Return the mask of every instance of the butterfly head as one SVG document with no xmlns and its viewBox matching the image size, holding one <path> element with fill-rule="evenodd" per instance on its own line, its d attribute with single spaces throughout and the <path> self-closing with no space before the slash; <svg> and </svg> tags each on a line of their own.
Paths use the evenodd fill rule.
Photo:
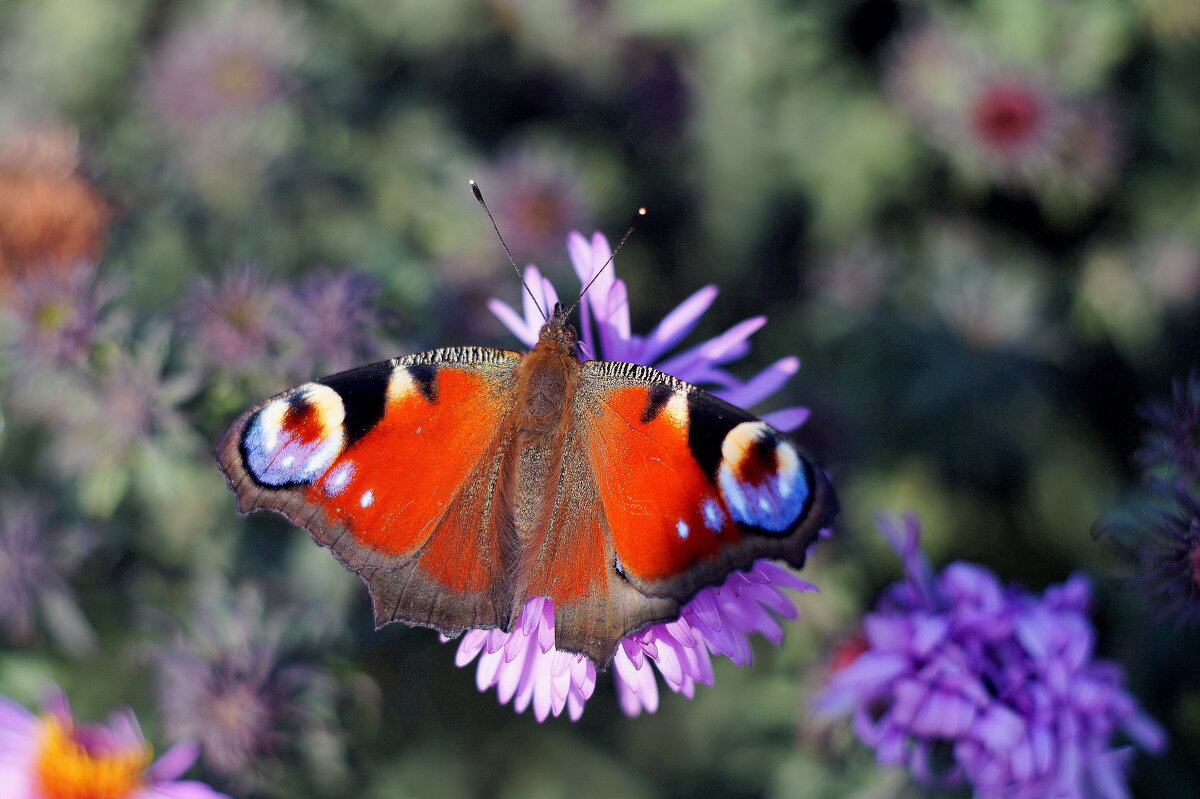
<svg viewBox="0 0 1200 799">
<path fill-rule="evenodd" d="M 546 323 L 541 329 L 539 336 L 539 347 L 545 344 L 563 348 L 573 353 L 576 351 L 578 342 L 578 331 L 567 321 L 570 310 L 564 308 L 561 303 L 556 303 L 549 318 Z"/>
</svg>

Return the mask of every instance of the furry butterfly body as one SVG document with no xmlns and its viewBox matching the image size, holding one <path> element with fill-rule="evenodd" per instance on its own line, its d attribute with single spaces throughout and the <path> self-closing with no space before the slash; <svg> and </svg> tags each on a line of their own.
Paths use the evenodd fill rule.
<svg viewBox="0 0 1200 799">
<path fill-rule="evenodd" d="M 512 628 L 529 597 L 545 596 L 554 602 L 556 648 L 585 654 L 601 667 L 609 662 L 622 638 L 653 623 L 671 620 L 696 592 L 765 556 L 801 566 L 810 544 L 836 511 L 836 499 L 821 470 L 792 439 L 751 415 L 671 376 L 642 365 L 578 359 L 576 336 L 557 307 L 529 353 L 476 348 L 444 349 L 375 364 L 315 381 L 266 400 L 237 418 L 215 452 L 242 512 L 273 509 L 305 529 L 368 585 L 377 625 L 399 620 L 455 635 L 468 628 Z"/>
</svg>

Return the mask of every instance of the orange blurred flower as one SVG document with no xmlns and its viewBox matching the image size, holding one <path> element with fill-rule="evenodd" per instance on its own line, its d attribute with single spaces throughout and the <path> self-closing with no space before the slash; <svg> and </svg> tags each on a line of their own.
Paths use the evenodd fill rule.
<svg viewBox="0 0 1200 799">
<path fill-rule="evenodd" d="M 0 289 L 7 289 L 14 280 L 20 280 L 34 270 L 72 268 L 81 262 L 94 263 L 103 248 L 111 216 L 107 203 L 96 190 L 76 169 L 78 162 L 78 145 L 75 133 L 59 129 L 42 129 L 11 138 L 0 144 Z M 12 292 L 3 290 L 0 296 L 9 296 Z"/>
</svg>

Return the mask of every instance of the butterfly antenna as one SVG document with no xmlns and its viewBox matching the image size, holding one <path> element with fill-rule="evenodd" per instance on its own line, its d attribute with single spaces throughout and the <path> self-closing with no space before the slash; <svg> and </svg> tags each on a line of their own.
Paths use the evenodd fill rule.
<svg viewBox="0 0 1200 799">
<path fill-rule="evenodd" d="M 549 321 L 547 316 L 531 289 L 524 279 L 512 255 L 510 250 L 498 228 L 495 220 L 482 195 L 477 184 L 472 178 L 469 183 L 475 197 L 485 212 L 494 229 L 503 249 L 514 269 L 518 278 L 545 321 Z"/>
<path fill-rule="evenodd" d="M 569 316 L 579 304 L 587 291 L 603 272 L 613 261 L 616 255 L 636 229 L 646 214 L 646 207 L 640 207 L 634 217 L 626 231 L 606 261 L 594 274 L 581 291 L 578 298 L 565 314 Z"/>
</svg>

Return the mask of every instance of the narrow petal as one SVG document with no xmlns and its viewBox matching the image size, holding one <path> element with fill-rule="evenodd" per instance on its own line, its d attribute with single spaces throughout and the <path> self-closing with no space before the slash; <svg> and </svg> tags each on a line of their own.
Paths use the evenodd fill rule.
<svg viewBox="0 0 1200 799">
<path fill-rule="evenodd" d="M 646 338 L 640 356 L 640 363 L 652 364 L 686 337 L 694 329 L 700 318 L 714 302 L 719 293 L 719 289 L 711 284 L 700 289 L 667 314 Z"/>
<path fill-rule="evenodd" d="M 532 331 L 526 321 L 507 304 L 500 300 L 493 298 L 488 300 L 487 307 L 518 339 L 531 348 L 537 344 L 537 331 Z"/>
<path fill-rule="evenodd" d="M 227 794 L 221 793 L 202 783 L 193 781 L 178 781 L 169 783 L 153 784 L 142 789 L 134 794 L 130 799 L 231 799 Z"/>
<path fill-rule="evenodd" d="M 147 775 L 154 781 L 166 781 L 175 780 L 183 774 L 195 763 L 200 753 L 200 748 L 198 744 L 192 741 L 183 741 L 173 746 L 154 762 L 147 771 Z"/>
<path fill-rule="evenodd" d="M 786 357 L 776 362 L 736 388 L 722 391 L 722 399 L 740 407 L 751 407 L 779 391 L 800 369 L 800 359 L 793 357 Z"/>
<path fill-rule="evenodd" d="M 805 407 L 790 407 L 768 413 L 762 416 L 763 421 L 784 432 L 790 432 L 800 427 L 807 421 L 811 414 L 810 410 Z"/>
</svg>

